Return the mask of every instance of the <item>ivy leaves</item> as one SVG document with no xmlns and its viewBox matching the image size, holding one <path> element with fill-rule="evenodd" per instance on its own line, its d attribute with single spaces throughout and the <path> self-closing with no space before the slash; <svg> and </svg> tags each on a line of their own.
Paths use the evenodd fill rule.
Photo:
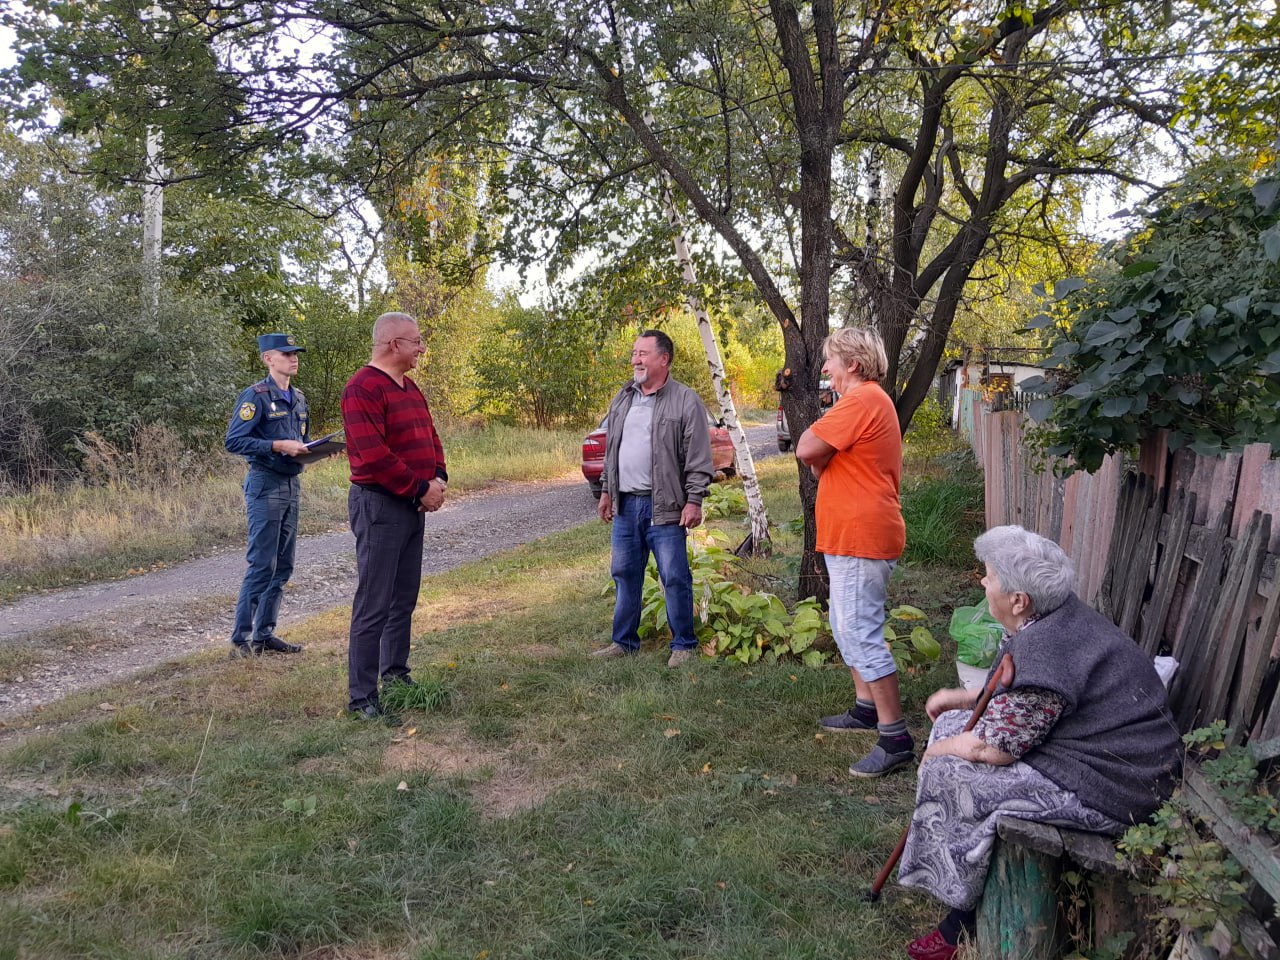
<svg viewBox="0 0 1280 960">
<path fill-rule="evenodd" d="M 1105 455 L 1134 444 L 1155 430 L 1167 430 L 1171 450 L 1186 446 L 1207 455 L 1261 441 L 1280 445 L 1280 208 L 1280 177 L 1274 173 L 1252 181 L 1236 167 L 1221 162 L 1198 170 L 1144 211 L 1140 228 L 1104 250 L 1106 263 L 1088 279 L 1076 278 L 1056 283 L 1046 311 L 1028 325 L 1047 333 L 1055 374 L 1027 387 L 1045 396 L 1031 405 L 1030 415 L 1043 423 L 1037 434 L 1051 456 L 1071 456 L 1075 468 L 1097 469 Z"/>
</svg>

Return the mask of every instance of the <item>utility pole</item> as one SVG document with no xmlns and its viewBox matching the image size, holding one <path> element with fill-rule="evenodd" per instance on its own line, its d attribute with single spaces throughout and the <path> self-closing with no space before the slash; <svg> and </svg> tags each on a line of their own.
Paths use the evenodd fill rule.
<svg viewBox="0 0 1280 960">
<path fill-rule="evenodd" d="M 162 163 L 162 142 L 159 127 L 148 125 L 146 135 L 146 155 L 143 188 L 143 224 L 142 257 L 146 298 L 153 318 L 158 314 L 161 270 L 163 218 L 163 184 L 167 172 Z M 158 23 L 164 15 L 158 4 L 153 4 L 141 15 L 144 22 Z"/>
</svg>

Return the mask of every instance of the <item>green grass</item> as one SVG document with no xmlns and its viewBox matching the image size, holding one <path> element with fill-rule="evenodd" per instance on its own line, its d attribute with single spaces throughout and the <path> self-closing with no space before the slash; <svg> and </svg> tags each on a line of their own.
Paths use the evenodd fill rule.
<svg viewBox="0 0 1280 960">
<path fill-rule="evenodd" d="M 307 645 L 304 657 L 231 662 L 211 652 L 129 684 L 51 705 L 0 756 L 0 957 L 169 957 L 566 958 L 878 958 L 896 954 L 942 912 L 923 896 L 893 888 L 878 907 L 859 899 L 909 816 L 913 777 L 854 782 L 843 771 L 866 739 L 819 734 L 813 718 L 847 707 L 852 690 L 844 668 L 737 667 L 700 660 L 691 670 L 668 671 L 656 647 L 624 661 L 595 662 L 586 654 L 606 641 L 610 614 L 607 526 L 591 523 L 431 579 L 423 592 L 411 663 L 433 692 L 422 710 L 407 703 L 401 728 L 370 725 L 344 717 L 347 610 L 322 614 L 294 632 Z M 968 590 L 968 573 L 908 565 L 891 586 L 892 600 L 920 605 Z M 793 463 L 781 460 L 761 465 L 767 504 L 780 526 L 797 511 Z M 902 679 L 915 734 L 924 733 L 921 703 L 932 689 L 955 681 L 949 664 Z M 755 576 L 785 579 L 788 560 L 781 556 L 755 564 Z M 794 539 L 779 533 L 778 550 L 794 549 Z"/>
<path fill-rule="evenodd" d="M 77 484 L 0 496 L 0 603 L 27 591 L 114 578 L 164 566 L 214 548 L 243 541 L 246 527 L 242 489 L 244 465 L 226 456 L 214 468 L 186 473 L 172 482 L 139 487 L 115 481 L 95 485 Z M 581 431 L 544 431 L 496 426 L 483 430 L 465 430 L 443 439 L 450 470 L 450 496 L 457 497 L 501 482 L 561 477 L 579 468 Z M 324 532 L 347 524 L 348 466 L 340 456 L 309 467 L 303 474 L 301 529 L 304 534 Z"/>
</svg>

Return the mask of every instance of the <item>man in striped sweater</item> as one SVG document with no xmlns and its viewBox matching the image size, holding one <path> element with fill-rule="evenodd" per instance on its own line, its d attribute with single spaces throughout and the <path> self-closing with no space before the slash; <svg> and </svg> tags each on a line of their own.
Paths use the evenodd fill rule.
<svg viewBox="0 0 1280 960">
<path fill-rule="evenodd" d="M 416 321 L 406 314 L 393 312 L 380 316 L 374 324 L 372 361 L 354 374 L 342 392 L 341 407 L 351 471 L 348 505 L 350 524 L 356 539 L 358 576 L 349 638 L 349 713 L 364 719 L 382 718 L 378 685 L 413 684 L 408 665 L 411 621 L 420 589 L 425 513 L 440 509 L 448 481 L 444 453 L 424 396 L 409 374 L 425 349 Z"/>
</svg>

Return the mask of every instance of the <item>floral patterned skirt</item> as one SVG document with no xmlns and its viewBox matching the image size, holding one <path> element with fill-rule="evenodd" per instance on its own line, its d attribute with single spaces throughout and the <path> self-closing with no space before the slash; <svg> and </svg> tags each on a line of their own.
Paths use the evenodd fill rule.
<svg viewBox="0 0 1280 960">
<path fill-rule="evenodd" d="M 916 807 L 899 869 L 899 884 L 925 890 L 951 908 L 972 909 L 981 897 L 995 840 L 997 820 L 1005 816 L 1102 833 L 1118 834 L 1126 825 L 1081 804 L 1073 793 L 1065 790 L 1027 764 L 1020 762 L 1001 767 L 948 756 L 928 759 L 919 769 Z M 930 743 L 961 733 L 971 712 L 954 709 L 939 716 L 930 737 Z"/>
</svg>

